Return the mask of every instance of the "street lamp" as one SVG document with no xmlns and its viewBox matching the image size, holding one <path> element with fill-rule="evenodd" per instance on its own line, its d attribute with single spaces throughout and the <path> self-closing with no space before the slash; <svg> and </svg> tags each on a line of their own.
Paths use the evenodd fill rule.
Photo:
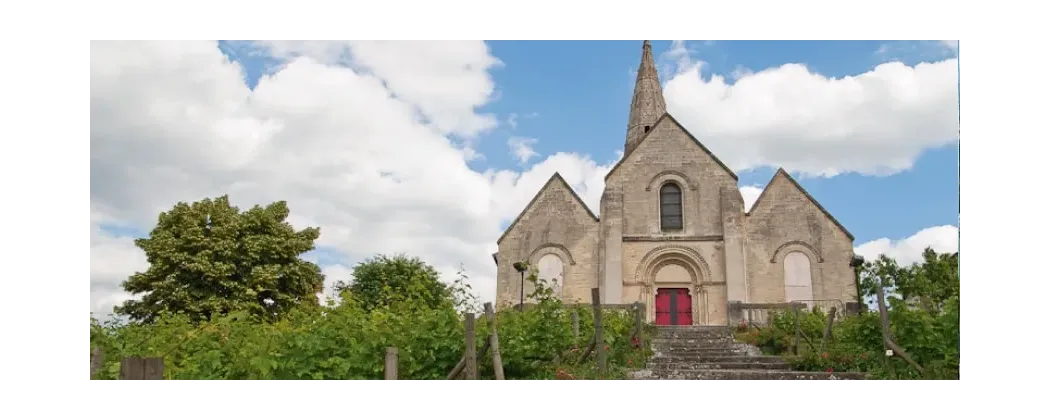
<svg viewBox="0 0 1050 420">
<path fill-rule="evenodd" d="M 854 277 L 858 303 L 858 311 L 863 309 L 862 301 L 863 303 L 863 298 L 861 294 L 860 277 L 860 273 L 866 260 L 862 256 L 854 255 L 851 259 L 849 265 L 852 269 L 854 273 Z"/>
<path fill-rule="evenodd" d="M 514 262 L 513 267 L 520 273 L 521 279 L 520 300 L 519 307 L 519 311 L 523 311 L 524 289 L 524 274 L 527 268 L 525 263 L 521 262 Z"/>
</svg>

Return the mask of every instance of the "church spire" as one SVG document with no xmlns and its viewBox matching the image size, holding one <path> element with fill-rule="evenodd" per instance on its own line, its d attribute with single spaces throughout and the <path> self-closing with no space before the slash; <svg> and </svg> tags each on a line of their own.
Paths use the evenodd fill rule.
<svg viewBox="0 0 1050 420">
<path fill-rule="evenodd" d="M 630 110 L 624 154 L 628 153 L 636 146 L 655 123 L 666 111 L 666 106 L 651 49 L 650 41 L 646 40 L 643 44 L 641 61 L 638 71 Z"/>
</svg>

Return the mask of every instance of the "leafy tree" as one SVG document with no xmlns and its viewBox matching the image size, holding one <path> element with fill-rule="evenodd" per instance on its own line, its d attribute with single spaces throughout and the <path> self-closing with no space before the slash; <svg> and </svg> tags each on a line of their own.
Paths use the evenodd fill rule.
<svg viewBox="0 0 1050 420">
<path fill-rule="evenodd" d="M 189 204 L 180 202 L 170 210 L 159 215 L 157 225 L 147 238 L 137 239 L 134 244 L 145 251 L 150 267 L 129 277 L 122 285 L 127 292 L 143 295 L 140 300 L 129 300 L 114 308 L 115 313 L 128 316 L 134 320 L 151 322 L 164 312 L 183 313 L 193 322 L 210 319 L 215 315 L 241 311 L 268 319 L 274 318 L 297 306 L 318 304 L 315 294 L 323 289 L 323 276 L 318 266 L 301 259 L 300 255 L 311 250 L 320 233 L 319 228 L 308 228 L 298 231 L 285 221 L 289 214 L 288 205 L 282 200 L 264 207 L 256 206 L 244 212 L 231 205 L 226 195 Z"/>
<path fill-rule="evenodd" d="M 931 314 L 938 314 L 944 309 L 946 304 L 952 301 L 953 297 L 957 300 L 960 293 L 959 262 L 959 252 L 939 254 L 929 247 L 924 250 L 922 262 L 903 267 L 894 260 L 882 255 L 876 260 L 864 263 L 862 270 L 862 289 L 868 297 L 875 296 L 875 289 L 879 284 L 900 295 L 899 300 L 922 309 Z"/>
<path fill-rule="evenodd" d="M 366 312 L 397 303 L 410 302 L 423 308 L 435 309 L 439 308 L 454 307 L 459 303 L 454 294 L 453 288 L 440 281 L 438 271 L 418 258 L 401 254 L 393 256 L 380 255 L 357 264 L 353 269 L 353 281 L 349 284 L 339 283 L 336 288 L 349 294 Z"/>
</svg>

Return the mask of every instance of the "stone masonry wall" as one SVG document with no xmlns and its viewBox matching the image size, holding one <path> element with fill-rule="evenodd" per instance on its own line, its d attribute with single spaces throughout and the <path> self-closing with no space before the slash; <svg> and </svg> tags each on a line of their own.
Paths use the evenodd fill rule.
<svg viewBox="0 0 1050 420">
<path fill-rule="evenodd" d="M 652 131 L 613 173 L 610 179 L 623 187 L 623 236 L 718 236 L 723 234 L 720 208 L 721 202 L 720 189 L 725 186 L 737 188 L 736 179 L 692 140 L 686 131 L 672 119 L 665 117 L 659 121 Z M 683 199 L 683 231 L 671 234 L 662 233 L 660 228 L 659 205 L 659 191 L 663 181 L 673 181 L 681 184 Z"/>
<path fill-rule="evenodd" d="M 596 287 L 598 223 L 559 176 L 555 175 L 541 190 L 531 204 L 498 244 L 498 263 L 496 307 L 500 308 L 517 304 L 520 296 L 520 275 L 513 267 L 514 262 L 527 260 L 534 268 L 540 257 L 547 253 L 554 253 L 563 259 L 563 300 L 567 302 L 575 300 L 590 302 L 590 288 Z M 526 283 L 526 296 L 532 290 Z"/>
<path fill-rule="evenodd" d="M 637 278 L 640 264 L 647 253 L 662 246 L 685 247 L 699 253 L 708 269 L 701 282 L 725 283 L 725 259 L 722 240 L 722 189 L 738 190 L 734 176 L 693 140 L 689 135 L 673 118 L 665 117 L 658 121 L 646 138 L 617 166 L 606 180 L 606 194 L 617 199 L 603 204 L 603 229 L 611 235 L 614 234 L 623 239 L 602 238 L 606 264 L 620 264 L 615 267 L 605 266 L 604 273 L 617 273 L 606 280 L 607 284 L 616 283 L 623 288 L 612 298 L 619 298 L 621 303 L 633 303 L 641 297 L 643 279 Z M 683 212 L 683 229 L 676 232 L 661 232 L 659 196 L 660 188 L 667 181 L 677 183 L 682 190 Z M 726 285 L 705 285 L 708 322 L 725 323 Z M 606 208 L 613 203 L 620 205 L 618 209 Z"/>
<path fill-rule="evenodd" d="M 853 253 L 853 241 L 807 197 L 783 171 L 778 171 L 746 219 L 746 277 L 748 285 L 749 303 L 773 303 L 785 301 L 783 258 L 790 251 L 800 251 L 809 256 L 810 261 L 813 296 L 815 300 L 834 299 L 841 300 L 843 304 L 857 301 L 852 269 L 848 266 Z"/>
</svg>

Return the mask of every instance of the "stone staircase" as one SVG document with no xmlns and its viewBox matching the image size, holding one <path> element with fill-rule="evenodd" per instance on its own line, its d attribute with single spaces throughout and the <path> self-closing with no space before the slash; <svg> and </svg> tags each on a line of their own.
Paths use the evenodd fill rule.
<svg viewBox="0 0 1050 420">
<path fill-rule="evenodd" d="M 725 380 L 806 380 L 829 379 L 864 379 L 866 374 L 850 372 L 840 373 L 791 371 L 789 365 L 777 356 L 764 356 L 758 348 L 734 341 L 732 327 L 695 326 L 674 326 L 670 327 L 658 327 L 652 342 L 654 354 L 644 369 L 631 373 L 630 379 L 676 379 Z"/>
</svg>

